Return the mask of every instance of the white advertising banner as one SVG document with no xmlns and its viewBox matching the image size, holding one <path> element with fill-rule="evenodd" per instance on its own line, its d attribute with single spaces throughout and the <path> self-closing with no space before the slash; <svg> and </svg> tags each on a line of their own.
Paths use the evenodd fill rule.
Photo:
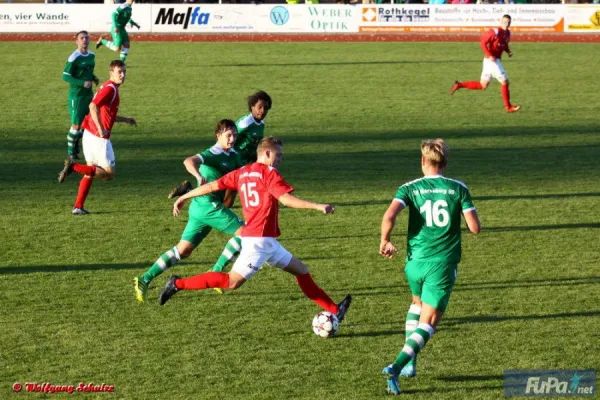
<svg viewBox="0 0 600 400">
<path fill-rule="evenodd" d="M 512 18 L 511 30 L 518 32 L 562 32 L 563 28 L 565 9 L 564 5 L 545 5 L 541 4 L 531 5 L 499 5 L 495 4 L 483 5 L 410 5 L 363 5 L 361 11 L 361 23 L 359 27 L 359 32 L 481 32 L 499 25 L 502 15 L 509 14 Z"/>
<path fill-rule="evenodd" d="M 0 8 L 0 32 L 35 32 L 54 33 L 77 32 L 81 30 L 86 30 L 92 32 L 109 32 L 111 25 L 111 15 L 118 5 L 50 4 L 2 4 Z M 132 17 L 141 27 L 140 32 L 150 32 L 151 26 L 151 5 L 135 5 L 133 11 Z"/>
<path fill-rule="evenodd" d="M 187 32 L 191 33 L 198 32 L 255 32 L 255 19 L 253 15 L 255 6 L 250 5 L 245 7 L 240 7 L 225 5 L 199 4 L 181 5 L 155 4 L 152 8 L 152 32 L 172 32 L 183 33 Z"/>
<path fill-rule="evenodd" d="M 567 5 L 565 21 L 565 32 L 600 33 L 600 4 L 596 5 Z"/>
<path fill-rule="evenodd" d="M 297 5 L 269 4 L 254 5 L 250 4 L 134 4 L 132 17 L 141 27 L 140 32 L 169 33 L 351 33 L 359 32 L 478 33 L 499 25 L 502 15 L 509 14 L 513 19 L 511 30 L 518 32 L 540 33 L 561 32 L 600 33 L 600 5 L 557 5 L 543 4 L 527 5 L 521 4 L 455 5 L 397 4 L 323 5 L 301 4 Z M 119 5 L 56 4 L 0 4 L 0 32 L 30 33 L 64 33 L 85 30 L 96 33 L 110 31 L 111 15 Z M 134 33 L 138 31 L 134 28 L 127 28 Z"/>
<path fill-rule="evenodd" d="M 333 32 L 337 33 L 352 32 L 358 32 L 360 9 L 355 6 L 333 5 L 261 5 L 260 23 L 259 27 L 261 32 L 292 32 L 315 33 L 324 33 Z"/>
<path fill-rule="evenodd" d="M 155 4 L 152 9 L 152 32 L 250 32 L 257 33 L 262 32 L 269 33 L 358 32 L 358 11 L 355 7 L 327 5 L 312 6 L 304 5 L 222 5 L 202 4 L 180 5 L 161 5 Z"/>
</svg>

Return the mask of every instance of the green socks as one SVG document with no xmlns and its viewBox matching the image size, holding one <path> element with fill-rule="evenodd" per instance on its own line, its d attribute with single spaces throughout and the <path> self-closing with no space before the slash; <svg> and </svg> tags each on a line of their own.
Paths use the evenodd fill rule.
<svg viewBox="0 0 600 400">
<path fill-rule="evenodd" d="M 213 272 L 223 272 L 223 269 L 240 253 L 241 249 L 241 237 L 235 236 L 230 239 L 226 245 L 221 255 L 218 259 L 216 263 L 211 270 Z"/>
<path fill-rule="evenodd" d="M 407 340 L 415 330 L 418 325 L 421 312 L 421 308 L 413 303 L 410 307 L 406 317 L 405 328 L 405 339 Z M 407 365 L 413 365 L 416 369 L 416 354 L 415 357 L 408 362 Z"/>
<path fill-rule="evenodd" d="M 399 374 L 404 366 L 415 357 L 425 345 L 434 333 L 434 328 L 428 324 L 423 323 L 419 323 L 415 330 L 407 339 L 403 348 L 392 365 L 395 372 Z"/>
<path fill-rule="evenodd" d="M 173 248 L 162 254 L 156 261 L 141 277 L 146 284 L 150 284 L 152 280 L 180 261 L 181 257 L 176 247 Z"/>
</svg>

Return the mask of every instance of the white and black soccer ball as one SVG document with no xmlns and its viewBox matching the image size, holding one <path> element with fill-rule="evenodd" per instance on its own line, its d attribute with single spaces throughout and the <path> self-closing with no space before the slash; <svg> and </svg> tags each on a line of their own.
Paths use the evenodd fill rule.
<svg viewBox="0 0 600 400">
<path fill-rule="evenodd" d="M 339 323 L 338 319 L 336 315 L 330 312 L 322 311 L 317 314 L 314 318 L 312 324 L 313 330 L 316 335 L 323 338 L 327 338 L 331 337 L 335 335 L 339 327 Z"/>
</svg>

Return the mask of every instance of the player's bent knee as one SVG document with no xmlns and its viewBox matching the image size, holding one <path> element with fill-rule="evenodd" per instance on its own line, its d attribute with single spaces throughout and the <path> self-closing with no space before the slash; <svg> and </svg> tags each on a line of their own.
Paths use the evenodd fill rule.
<svg viewBox="0 0 600 400">
<path fill-rule="evenodd" d="M 482 90 L 485 90 L 489 85 L 489 81 L 481 81 L 480 83 L 482 87 Z"/>
<path fill-rule="evenodd" d="M 292 258 L 289 263 L 283 270 L 295 276 L 308 274 L 309 272 L 308 267 L 301 261 L 295 257 L 292 257 Z"/>
<path fill-rule="evenodd" d="M 228 288 L 229 290 L 233 290 L 237 289 L 243 285 L 246 281 L 242 276 L 236 273 L 230 271 L 229 276 L 229 283 Z"/>
</svg>

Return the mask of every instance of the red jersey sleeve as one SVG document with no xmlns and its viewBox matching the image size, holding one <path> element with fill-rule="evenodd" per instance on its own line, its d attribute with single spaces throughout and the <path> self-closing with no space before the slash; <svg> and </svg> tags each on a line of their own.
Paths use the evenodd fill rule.
<svg viewBox="0 0 600 400">
<path fill-rule="evenodd" d="M 270 194 L 277 199 L 278 199 L 285 194 L 293 192 L 294 188 L 286 182 L 276 169 L 272 169 L 268 175 L 267 188 Z"/>
<path fill-rule="evenodd" d="M 492 55 L 489 49 L 488 44 L 491 43 L 496 35 L 494 29 L 490 29 L 486 34 L 482 35 L 480 43 L 480 45 L 484 53 L 486 58 L 488 58 L 492 56 Z"/>
<path fill-rule="evenodd" d="M 221 190 L 229 189 L 233 190 L 237 190 L 238 179 L 240 168 L 230 172 L 217 180 L 218 189 Z"/>
<path fill-rule="evenodd" d="M 114 98 L 116 94 L 116 89 L 113 85 L 104 84 L 101 88 L 96 94 L 92 100 L 92 104 L 93 103 L 98 106 L 108 106 Z"/>
</svg>

